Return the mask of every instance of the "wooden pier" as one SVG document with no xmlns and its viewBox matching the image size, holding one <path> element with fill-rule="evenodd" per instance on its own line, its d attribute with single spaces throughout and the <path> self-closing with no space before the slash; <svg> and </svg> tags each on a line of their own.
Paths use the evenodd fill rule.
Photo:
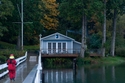
<svg viewBox="0 0 125 83">
<path fill-rule="evenodd" d="M 74 58 L 78 57 L 78 54 L 70 54 L 66 53 L 68 54 L 42 54 L 42 57 L 45 58 L 51 58 L 55 57 L 60 58 Z"/>
</svg>

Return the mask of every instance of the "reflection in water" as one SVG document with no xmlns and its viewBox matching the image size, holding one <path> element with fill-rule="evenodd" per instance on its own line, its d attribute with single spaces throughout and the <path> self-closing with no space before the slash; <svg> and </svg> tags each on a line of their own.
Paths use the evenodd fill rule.
<svg viewBox="0 0 125 83">
<path fill-rule="evenodd" d="M 98 65 L 94 66 L 86 66 L 88 67 L 84 66 L 79 68 L 78 67 L 75 74 L 75 71 L 72 69 L 65 69 L 67 68 L 63 69 L 44 69 L 43 71 L 45 75 L 45 83 L 125 83 L 125 65 L 123 64 L 124 65 L 108 66 L 96 66 Z"/>
<path fill-rule="evenodd" d="M 111 69 L 112 69 L 112 81 L 116 82 L 115 81 L 115 69 L 113 65 Z"/>
<path fill-rule="evenodd" d="M 45 75 L 45 83 L 73 83 L 73 70 L 71 69 L 65 69 L 61 70 L 55 69 L 51 69 L 49 70 L 43 70 L 43 71 Z"/>
</svg>

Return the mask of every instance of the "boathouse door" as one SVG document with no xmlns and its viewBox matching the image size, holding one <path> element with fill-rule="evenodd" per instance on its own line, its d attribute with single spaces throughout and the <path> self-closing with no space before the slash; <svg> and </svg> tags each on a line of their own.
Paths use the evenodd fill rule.
<svg viewBox="0 0 125 83">
<path fill-rule="evenodd" d="M 48 52 L 49 54 L 54 53 L 61 53 L 66 52 L 66 47 L 67 49 L 66 45 L 66 42 L 51 42 L 53 43 L 49 42 L 48 43 Z"/>
</svg>

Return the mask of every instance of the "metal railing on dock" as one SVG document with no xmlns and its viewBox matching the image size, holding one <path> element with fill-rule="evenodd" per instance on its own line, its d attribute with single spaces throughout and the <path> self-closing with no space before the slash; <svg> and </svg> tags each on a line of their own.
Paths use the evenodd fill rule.
<svg viewBox="0 0 125 83">
<path fill-rule="evenodd" d="M 42 74 L 41 76 L 42 72 L 41 57 L 41 50 L 39 53 L 38 63 L 36 76 L 34 82 L 35 83 L 41 83 L 42 79 L 41 80 L 42 76 L 41 78 Z"/>
<path fill-rule="evenodd" d="M 45 48 L 41 49 L 41 53 L 44 54 L 76 54 L 80 53 L 80 49 L 43 49 Z"/>
</svg>

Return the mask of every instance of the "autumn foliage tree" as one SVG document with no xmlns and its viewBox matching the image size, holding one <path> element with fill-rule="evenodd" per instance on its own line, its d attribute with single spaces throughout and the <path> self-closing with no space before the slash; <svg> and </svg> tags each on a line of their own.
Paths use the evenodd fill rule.
<svg viewBox="0 0 125 83">
<path fill-rule="evenodd" d="M 40 23 L 47 29 L 56 29 L 58 25 L 58 21 L 57 17 L 59 14 L 58 7 L 58 3 L 56 3 L 56 0 L 41 0 L 41 4 L 39 4 L 39 7 L 41 11 L 41 13 L 43 16 L 41 19 Z"/>
</svg>

